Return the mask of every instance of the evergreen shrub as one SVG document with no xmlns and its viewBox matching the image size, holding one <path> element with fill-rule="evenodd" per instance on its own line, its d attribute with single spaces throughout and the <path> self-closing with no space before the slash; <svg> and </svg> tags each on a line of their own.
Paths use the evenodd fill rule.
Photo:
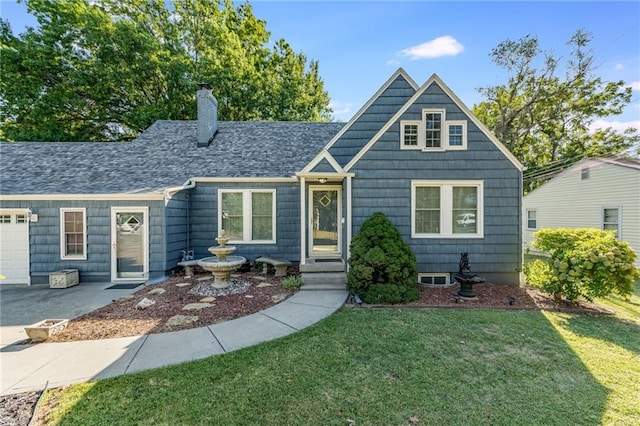
<svg viewBox="0 0 640 426">
<path fill-rule="evenodd" d="M 350 246 L 349 270 L 347 280 L 347 289 L 352 293 L 356 294 L 366 303 L 396 304 L 414 301 L 420 297 L 417 285 L 417 264 L 416 259 L 409 246 L 403 240 L 400 234 L 388 218 L 382 212 L 377 212 L 365 221 L 359 231 L 352 239 Z"/>
<path fill-rule="evenodd" d="M 532 245 L 549 254 L 549 261 L 537 260 L 525 266 L 524 271 L 527 283 L 552 295 L 557 299 L 565 298 L 574 301 L 583 298 L 590 301 L 598 297 L 603 297 L 613 293 L 627 298 L 633 291 L 634 282 L 640 275 L 634 265 L 636 254 L 625 241 L 617 241 L 614 232 L 590 228 L 564 229 L 541 229 L 534 234 L 535 239 Z"/>
</svg>

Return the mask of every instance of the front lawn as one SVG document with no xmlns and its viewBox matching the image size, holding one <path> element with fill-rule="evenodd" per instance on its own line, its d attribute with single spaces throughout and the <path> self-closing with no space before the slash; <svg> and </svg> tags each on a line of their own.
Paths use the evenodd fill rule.
<svg viewBox="0 0 640 426">
<path fill-rule="evenodd" d="M 244 350 L 176 366 L 71 387 L 61 392 L 50 391 L 43 402 L 58 401 L 49 419 L 52 424 L 105 425 L 347 425 L 351 419 L 358 425 L 386 425 L 427 424 L 448 425 L 509 424 L 580 425 L 609 424 L 640 425 L 640 343 L 638 322 L 613 317 L 517 311 L 434 309 L 398 309 L 366 310 L 345 308 L 321 323 L 291 336 Z"/>
</svg>

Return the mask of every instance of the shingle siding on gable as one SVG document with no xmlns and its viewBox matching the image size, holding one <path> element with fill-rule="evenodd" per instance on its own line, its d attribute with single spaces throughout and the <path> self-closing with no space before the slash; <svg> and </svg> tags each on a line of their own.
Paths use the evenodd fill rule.
<svg viewBox="0 0 640 426">
<path fill-rule="evenodd" d="M 238 248 L 234 254 L 245 257 L 249 260 L 253 260 L 258 257 L 270 255 L 296 262 L 300 260 L 300 187 L 298 183 L 261 183 L 198 183 L 191 193 L 191 242 L 196 258 L 201 258 L 211 256 L 207 249 L 217 244 L 215 240 L 218 234 L 218 189 L 275 189 L 277 202 L 276 211 L 276 244 L 232 244 Z"/>
<path fill-rule="evenodd" d="M 412 86 L 400 75 L 369 107 L 351 126 L 333 146 L 328 151 L 343 168 L 353 157 L 382 127 L 415 92 Z"/>
<path fill-rule="evenodd" d="M 312 172 L 325 173 L 330 173 L 335 172 L 335 169 L 329 163 L 326 159 L 322 159 L 312 170 Z"/>
<path fill-rule="evenodd" d="M 520 276 L 516 271 L 521 266 L 521 236 L 520 232 L 521 210 L 521 187 L 520 172 L 472 122 L 468 120 L 468 149 L 464 151 L 428 152 L 400 150 L 400 129 L 399 122 L 394 123 L 389 129 L 350 170 L 355 176 L 352 183 L 353 193 L 353 233 L 357 232 L 362 224 L 373 212 L 380 211 L 387 215 L 411 247 L 417 258 L 420 272 L 433 273 L 450 273 L 457 272 L 461 252 L 469 251 L 473 272 L 483 276 L 494 282 L 517 284 Z M 482 180 L 484 184 L 484 237 L 476 239 L 426 238 L 411 238 L 411 180 Z M 407 111 L 401 119 L 420 119 L 422 108 L 447 108 L 447 119 L 469 119 L 462 112 L 437 86 L 433 85 Z"/>
</svg>

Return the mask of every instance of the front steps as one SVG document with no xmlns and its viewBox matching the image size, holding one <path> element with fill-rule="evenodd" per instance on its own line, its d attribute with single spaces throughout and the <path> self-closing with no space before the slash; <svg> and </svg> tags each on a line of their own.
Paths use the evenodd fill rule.
<svg viewBox="0 0 640 426">
<path fill-rule="evenodd" d="M 307 259 L 306 264 L 299 267 L 301 273 L 301 277 L 304 284 L 301 288 L 301 291 L 336 290 L 346 290 L 346 275 L 344 262 L 340 259 Z"/>
</svg>

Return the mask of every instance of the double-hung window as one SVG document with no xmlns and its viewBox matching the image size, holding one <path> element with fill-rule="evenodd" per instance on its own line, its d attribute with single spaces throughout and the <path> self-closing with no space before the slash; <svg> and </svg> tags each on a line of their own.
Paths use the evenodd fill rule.
<svg viewBox="0 0 640 426">
<path fill-rule="evenodd" d="M 276 227 L 275 215 L 276 195 L 275 190 L 226 190 L 219 190 L 219 202 L 218 209 L 219 213 L 218 224 L 219 231 L 224 230 L 226 236 L 236 243 L 275 243 Z"/>
<path fill-rule="evenodd" d="M 60 208 L 60 241 L 61 259 L 86 260 L 87 256 L 86 249 L 86 209 L 82 208 Z"/>
<path fill-rule="evenodd" d="M 422 120 L 402 120 L 400 123 L 400 131 L 401 149 L 410 150 L 435 151 L 458 150 L 467 150 L 467 122 L 464 120 L 446 120 L 446 109 L 422 109 Z"/>
<path fill-rule="evenodd" d="M 538 226 L 537 225 L 537 210 L 533 209 L 527 209 L 526 211 L 527 229 L 530 230 L 536 230 Z"/>
<path fill-rule="evenodd" d="M 611 230 L 616 232 L 616 238 L 620 240 L 620 208 L 603 208 L 602 218 L 602 229 L 607 230 Z"/>
<path fill-rule="evenodd" d="M 438 237 L 457 238 L 479 238 L 483 236 L 483 181 L 412 181 L 412 238 L 434 238 Z"/>
</svg>

